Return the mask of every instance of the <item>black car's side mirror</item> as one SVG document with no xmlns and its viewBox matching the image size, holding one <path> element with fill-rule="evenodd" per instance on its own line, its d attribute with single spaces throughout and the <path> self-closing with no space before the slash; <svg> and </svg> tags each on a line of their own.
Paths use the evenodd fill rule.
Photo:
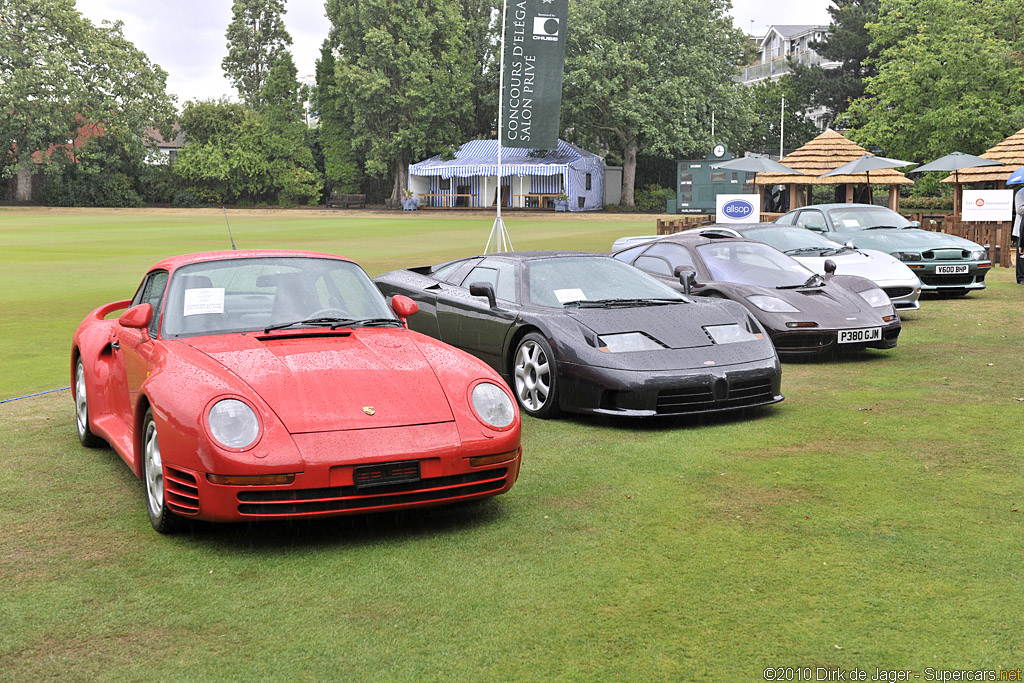
<svg viewBox="0 0 1024 683">
<path fill-rule="evenodd" d="M 689 295 L 696 281 L 696 271 L 692 266 L 681 265 L 674 268 L 674 275 L 678 278 L 684 290 L 684 294 Z"/>
<path fill-rule="evenodd" d="M 471 283 L 469 287 L 470 294 L 473 296 L 483 296 L 487 298 L 490 308 L 496 308 L 496 297 L 493 286 L 489 283 L 481 282 Z"/>
<path fill-rule="evenodd" d="M 837 264 L 831 259 L 826 259 L 824 263 L 824 269 L 827 275 L 831 275 L 834 274 L 837 268 Z"/>
</svg>

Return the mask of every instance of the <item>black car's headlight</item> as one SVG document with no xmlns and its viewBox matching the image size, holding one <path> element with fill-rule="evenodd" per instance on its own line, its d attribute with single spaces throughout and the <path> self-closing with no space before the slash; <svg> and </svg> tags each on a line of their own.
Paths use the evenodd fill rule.
<svg viewBox="0 0 1024 683">
<path fill-rule="evenodd" d="M 508 427 L 515 420 L 515 411 L 512 401 L 501 388 L 490 382 L 481 382 L 474 387 L 471 394 L 471 400 L 474 410 L 481 421 L 490 426 L 500 429 Z"/>
<path fill-rule="evenodd" d="M 749 301 L 760 309 L 767 312 L 789 313 L 800 312 L 797 308 L 777 297 L 764 295 L 755 295 L 747 297 Z"/>
<path fill-rule="evenodd" d="M 922 253 L 916 252 L 896 251 L 898 252 L 892 252 L 891 255 L 901 261 L 906 262 L 916 262 L 922 260 Z"/>
<path fill-rule="evenodd" d="M 228 398 L 219 401 L 210 408 L 207 417 L 207 423 L 210 433 L 216 441 L 225 447 L 233 449 L 244 449 L 252 445 L 258 438 L 260 431 L 260 425 L 257 415 L 251 407 L 241 400 Z"/>
<path fill-rule="evenodd" d="M 871 306 L 877 308 L 891 306 L 891 301 L 884 291 L 876 287 L 868 289 L 858 292 L 858 294 Z"/>
<path fill-rule="evenodd" d="M 762 339 L 763 335 L 753 333 L 741 325 L 735 324 L 713 325 L 702 327 L 715 344 L 724 344 L 753 341 L 758 339 Z"/>
<path fill-rule="evenodd" d="M 600 350 L 613 353 L 626 352 L 660 350 L 666 348 L 661 344 L 648 336 L 638 332 L 604 335 L 598 336 Z"/>
</svg>

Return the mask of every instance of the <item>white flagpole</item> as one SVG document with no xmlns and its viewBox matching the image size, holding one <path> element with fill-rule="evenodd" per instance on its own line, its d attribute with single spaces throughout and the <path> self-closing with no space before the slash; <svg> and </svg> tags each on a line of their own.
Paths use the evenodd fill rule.
<svg viewBox="0 0 1024 683">
<path fill-rule="evenodd" d="M 783 148 L 784 136 L 784 120 L 785 98 L 783 94 L 781 101 L 780 114 L 780 153 L 779 151 L 780 160 L 782 159 L 784 150 Z"/>
<path fill-rule="evenodd" d="M 491 245 L 493 241 L 496 252 L 514 251 L 511 241 L 501 217 L 502 199 L 501 193 L 502 181 L 502 141 L 505 46 L 505 39 L 507 8 L 507 0 L 503 0 L 500 52 L 498 130 L 498 153 L 496 202 L 497 208 L 497 215 L 483 253 L 491 253 Z"/>
</svg>

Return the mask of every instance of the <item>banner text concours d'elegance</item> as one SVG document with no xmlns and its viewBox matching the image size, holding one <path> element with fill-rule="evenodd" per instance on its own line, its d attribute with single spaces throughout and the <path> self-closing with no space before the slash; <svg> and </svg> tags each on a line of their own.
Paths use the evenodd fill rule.
<svg viewBox="0 0 1024 683">
<path fill-rule="evenodd" d="M 555 149 L 557 145 L 564 60 L 568 0 L 509 0 L 505 31 L 505 80 L 503 98 L 504 120 L 501 145 L 506 147 L 540 149 Z"/>
</svg>

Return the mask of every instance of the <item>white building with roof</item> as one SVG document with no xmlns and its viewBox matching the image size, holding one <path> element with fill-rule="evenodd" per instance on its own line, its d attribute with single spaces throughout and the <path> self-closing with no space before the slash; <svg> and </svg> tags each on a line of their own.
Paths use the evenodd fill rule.
<svg viewBox="0 0 1024 683">
<path fill-rule="evenodd" d="M 792 73 L 788 61 L 791 56 L 799 63 L 807 65 L 819 65 L 826 69 L 839 67 L 839 63 L 825 60 L 809 46 L 812 42 L 824 40 L 828 34 L 828 25 L 771 25 L 758 42 L 758 57 L 753 64 L 742 68 L 736 80 L 745 84 L 753 84 L 767 79 L 776 80 L 786 73 Z"/>
</svg>

